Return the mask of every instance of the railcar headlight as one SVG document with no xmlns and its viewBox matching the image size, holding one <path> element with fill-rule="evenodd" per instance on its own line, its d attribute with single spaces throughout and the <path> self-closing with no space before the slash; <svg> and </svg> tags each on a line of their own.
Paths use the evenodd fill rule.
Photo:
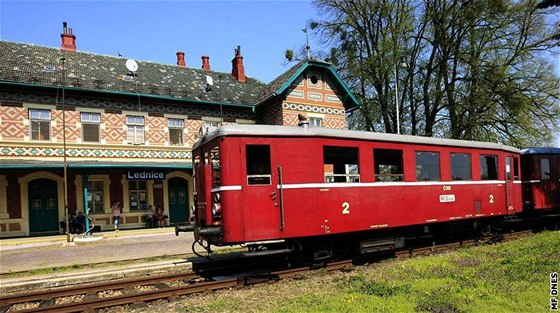
<svg viewBox="0 0 560 313">
<path fill-rule="evenodd" d="M 213 203 L 212 208 L 212 214 L 215 215 L 219 215 L 217 214 L 221 213 L 221 205 L 218 203 Z"/>
</svg>

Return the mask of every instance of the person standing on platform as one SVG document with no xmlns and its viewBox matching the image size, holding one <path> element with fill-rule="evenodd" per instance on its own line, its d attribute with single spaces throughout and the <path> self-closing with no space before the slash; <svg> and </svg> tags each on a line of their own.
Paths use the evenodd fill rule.
<svg viewBox="0 0 560 313">
<path fill-rule="evenodd" d="M 164 228 L 164 220 L 163 209 L 162 211 L 161 207 L 157 207 L 156 212 L 156 216 L 158 227 L 162 228 L 163 226 Z"/>
<path fill-rule="evenodd" d="M 112 210 L 114 229 L 117 231 L 119 231 L 118 227 L 119 227 L 121 211 L 120 204 L 121 203 L 117 201 L 115 202 L 114 202 L 111 208 L 112 208 Z"/>
<path fill-rule="evenodd" d="M 76 226 L 76 232 L 81 233 L 85 232 L 85 230 L 86 216 L 83 215 L 81 211 L 77 213 L 79 214 L 78 215 L 75 220 Z"/>
</svg>

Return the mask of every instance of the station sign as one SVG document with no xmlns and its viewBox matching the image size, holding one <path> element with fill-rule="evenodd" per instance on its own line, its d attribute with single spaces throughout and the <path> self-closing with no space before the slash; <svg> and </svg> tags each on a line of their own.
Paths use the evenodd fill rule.
<svg viewBox="0 0 560 313">
<path fill-rule="evenodd" d="M 139 170 L 128 170 L 127 173 L 127 180 L 141 181 L 150 180 L 164 180 L 165 178 L 165 173 L 161 171 Z"/>
</svg>

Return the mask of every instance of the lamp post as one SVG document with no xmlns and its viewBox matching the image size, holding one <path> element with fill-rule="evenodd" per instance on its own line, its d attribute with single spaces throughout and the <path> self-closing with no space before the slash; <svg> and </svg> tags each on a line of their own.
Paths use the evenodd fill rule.
<svg viewBox="0 0 560 313">
<path fill-rule="evenodd" d="M 396 120 L 397 124 L 396 126 L 397 130 L 397 134 L 400 134 L 400 110 L 398 92 L 398 66 L 396 62 L 395 65 L 394 69 L 395 81 L 395 100 L 396 116 Z M 407 68 L 408 64 L 404 62 L 399 65 L 403 68 Z"/>
<path fill-rule="evenodd" d="M 66 127 L 65 114 L 66 116 L 65 107 L 65 59 L 64 57 L 60 59 L 62 62 L 62 121 L 63 131 L 62 129 L 63 139 L 63 181 L 64 203 L 65 214 L 66 230 L 66 236 L 67 242 L 70 242 L 69 224 L 68 209 L 68 190 L 67 185 L 68 181 L 67 172 L 67 162 L 66 139 Z"/>
<path fill-rule="evenodd" d="M 219 88 L 220 88 L 219 92 L 220 100 L 219 98 L 220 106 L 220 123 L 219 125 L 220 127 L 223 126 L 223 106 L 222 101 L 223 103 L 222 96 L 222 75 L 219 75 Z"/>
<path fill-rule="evenodd" d="M 400 112 L 399 108 L 398 91 L 398 80 L 397 67 L 397 63 L 395 63 L 394 71 L 395 79 L 395 97 L 396 117 L 396 122 L 397 134 L 400 134 Z"/>
</svg>

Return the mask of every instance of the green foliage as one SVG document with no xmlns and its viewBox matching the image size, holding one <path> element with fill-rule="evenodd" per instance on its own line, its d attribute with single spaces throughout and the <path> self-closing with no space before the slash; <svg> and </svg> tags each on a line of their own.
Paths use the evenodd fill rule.
<svg viewBox="0 0 560 313">
<path fill-rule="evenodd" d="M 543 233 L 527 238 L 501 244 L 463 249 L 444 254 L 401 261 L 391 260 L 356 269 L 352 272 L 331 274 L 322 272 L 303 280 L 284 281 L 237 291 L 231 290 L 217 295 L 214 293 L 202 298 L 191 297 L 183 304 L 186 312 L 398 312 L 543 312 L 548 310 L 549 294 L 549 274 L 560 269 L 560 231 Z"/>
<path fill-rule="evenodd" d="M 350 289 L 359 293 L 363 294 L 376 296 L 381 297 L 390 297 L 405 293 L 411 288 L 408 286 L 402 285 L 389 285 L 385 283 L 374 281 L 367 281 L 364 277 L 360 275 L 350 277 L 348 282 Z"/>
<path fill-rule="evenodd" d="M 457 304 L 455 304 L 454 294 L 449 290 L 445 288 L 441 288 L 424 294 L 419 296 L 417 302 L 416 311 L 421 312 L 447 313 L 464 312 L 457 308 Z"/>
<path fill-rule="evenodd" d="M 287 60 L 287 61 L 291 62 L 294 58 L 294 51 L 289 49 L 285 51 L 285 57 Z"/>
<path fill-rule="evenodd" d="M 555 29 L 549 26 L 559 21 L 558 8 L 545 11 L 535 10 L 536 1 L 477 0 L 473 1 L 439 0 L 431 1 L 380 0 L 360 1 L 317 0 L 315 3 L 323 19 L 312 23 L 313 27 L 324 40 L 329 49 L 328 60 L 337 66 L 339 71 L 361 101 L 362 107 L 350 123 L 354 128 L 397 133 L 397 105 L 399 110 L 402 132 L 417 135 L 450 137 L 458 139 L 496 141 L 517 146 L 546 145 L 553 141 L 552 135 L 560 128 L 560 80 L 550 61 L 550 54 L 558 51 L 558 40 L 549 36 Z"/>
</svg>

